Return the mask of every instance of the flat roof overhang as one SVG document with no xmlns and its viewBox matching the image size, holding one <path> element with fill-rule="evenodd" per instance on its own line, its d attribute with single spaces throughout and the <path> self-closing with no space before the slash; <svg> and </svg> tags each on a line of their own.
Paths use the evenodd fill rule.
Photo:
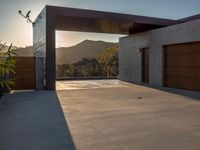
<svg viewBox="0 0 200 150">
<path fill-rule="evenodd" d="M 110 12 L 107 12 L 91 10 L 72 8 L 64 7 L 50 6 L 46 6 L 46 13 L 51 15 L 55 17 L 56 19 L 56 30 L 74 31 L 85 32 L 105 33 L 118 34 L 133 34 L 150 30 L 168 26 L 180 23 L 180 21 L 165 19 L 150 17 L 134 15 L 123 14 Z"/>
</svg>

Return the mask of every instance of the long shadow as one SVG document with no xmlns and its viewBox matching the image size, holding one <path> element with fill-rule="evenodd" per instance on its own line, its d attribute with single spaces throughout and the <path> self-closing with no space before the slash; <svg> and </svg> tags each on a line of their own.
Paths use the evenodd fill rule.
<svg viewBox="0 0 200 150">
<path fill-rule="evenodd" d="M 155 89 L 166 92 L 182 96 L 187 97 L 190 99 L 200 101 L 200 91 L 185 90 L 181 89 L 174 88 L 164 87 L 156 87 L 150 86 L 147 84 L 141 84 L 140 86 L 148 87 L 154 89 Z"/>
<path fill-rule="evenodd" d="M 174 94 L 183 96 L 187 97 L 191 99 L 200 101 L 200 92 L 196 91 L 186 90 L 173 88 L 161 87 L 163 88 L 158 88 L 159 90 L 164 91 L 169 93 L 173 93 Z"/>
<path fill-rule="evenodd" d="M 4 96 L 0 105 L 0 150 L 75 150 L 75 146 L 72 138 L 68 124 L 65 118 L 56 92 L 52 91 L 40 91 L 34 92 L 23 92 L 17 93 L 10 95 Z"/>
<path fill-rule="evenodd" d="M 143 83 L 139 84 L 126 81 L 122 81 L 125 82 L 130 85 L 133 84 L 140 86 L 147 87 L 153 89 L 159 90 L 161 91 L 170 93 L 178 95 L 187 97 L 192 100 L 195 100 L 200 101 L 200 91 L 185 90 L 181 89 L 174 88 L 164 87 L 160 87 L 150 86 L 149 84 Z"/>
</svg>

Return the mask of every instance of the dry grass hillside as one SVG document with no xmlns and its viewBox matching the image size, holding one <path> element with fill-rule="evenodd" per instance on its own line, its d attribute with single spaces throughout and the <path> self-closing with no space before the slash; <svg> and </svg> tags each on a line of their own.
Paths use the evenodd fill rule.
<svg viewBox="0 0 200 150">
<path fill-rule="evenodd" d="M 56 63 L 59 64 L 73 63 L 79 61 L 83 58 L 93 58 L 99 54 L 103 49 L 107 47 L 111 47 L 117 45 L 117 43 L 112 43 L 101 41 L 96 41 L 86 40 L 84 41 L 71 47 L 65 47 L 57 48 L 56 51 Z M 19 56 L 33 56 L 33 48 L 31 45 L 30 47 L 20 48 L 16 49 L 17 52 Z"/>
</svg>

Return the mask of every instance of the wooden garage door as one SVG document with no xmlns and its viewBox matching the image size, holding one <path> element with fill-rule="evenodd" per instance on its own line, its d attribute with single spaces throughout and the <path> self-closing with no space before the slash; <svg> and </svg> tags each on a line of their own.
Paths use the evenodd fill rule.
<svg viewBox="0 0 200 150">
<path fill-rule="evenodd" d="M 15 86 L 12 87 L 13 90 L 20 90 L 35 89 L 35 58 L 33 57 L 15 57 L 16 59 L 16 66 L 15 71 L 16 73 L 11 75 L 15 82 Z"/>
<path fill-rule="evenodd" d="M 185 89 L 191 90 L 195 90 L 200 91 L 200 43 L 187 43 L 189 44 L 184 44 L 170 45 L 165 47 L 164 54 L 164 74 L 165 86 L 170 87 Z"/>
</svg>

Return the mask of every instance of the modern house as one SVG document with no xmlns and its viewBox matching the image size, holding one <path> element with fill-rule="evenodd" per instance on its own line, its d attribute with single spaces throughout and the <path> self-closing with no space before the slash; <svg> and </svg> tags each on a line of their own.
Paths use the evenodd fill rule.
<svg viewBox="0 0 200 150">
<path fill-rule="evenodd" d="M 200 42 L 200 29 L 199 27 L 200 23 L 199 16 L 197 16 L 180 20 L 173 20 L 149 17 L 116 13 L 79 9 L 51 6 L 46 6 L 35 20 L 33 29 L 34 51 L 35 57 L 39 58 L 41 57 L 43 61 L 36 59 L 36 89 L 40 89 L 44 87 L 48 90 L 55 90 L 55 84 L 55 30 L 90 32 L 102 33 L 125 34 L 128 36 L 120 39 L 119 68 L 120 72 L 119 77 L 120 80 L 136 83 L 140 83 L 144 82 L 154 86 L 164 86 L 187 89 L 194 90 L 200 90 Z"/>
<path fill-rule="evenodd" d="M 170 25 L 170 26 L 144 32 L 137 33 L 120 39 L 120 55 L 119 53 L 120 61 L 120 79 L 122 80 L 139 84 L 143 82 L 149 84 L 150 86 L 161 87 L 163 86 L 191 90 L 200 91 L 200 28 L 200 24 L 199 15 L 179 20 L 178 21 L 182 22 L 175 25 Z"/>
</svg>

